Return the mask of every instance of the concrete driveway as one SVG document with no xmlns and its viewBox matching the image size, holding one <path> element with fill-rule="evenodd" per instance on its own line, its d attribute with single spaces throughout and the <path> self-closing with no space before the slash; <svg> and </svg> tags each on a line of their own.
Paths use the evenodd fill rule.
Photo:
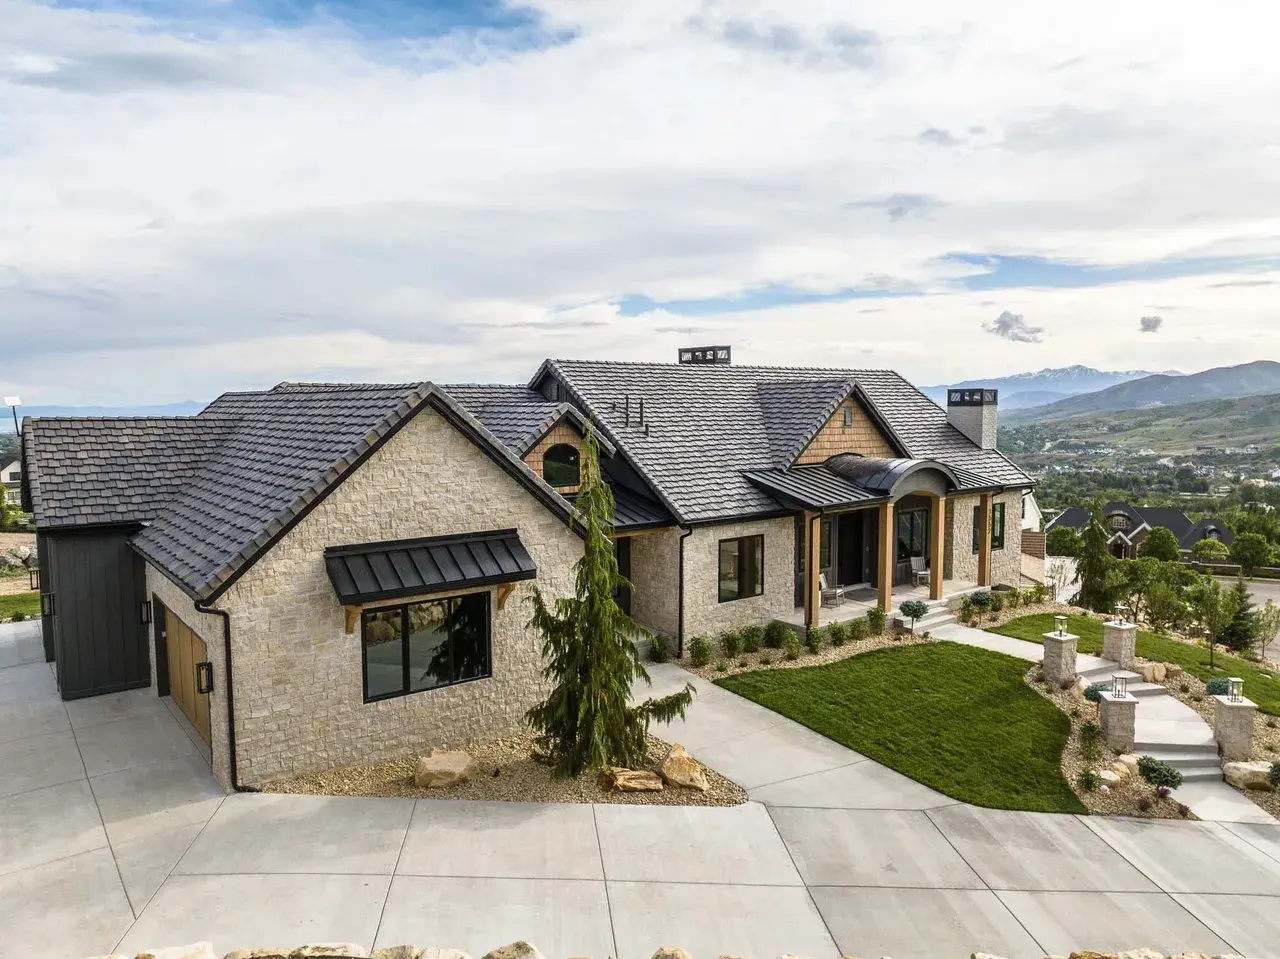
<svg viewBox="0 0 1280 959">
<path fill-rule="evenodd" d="M 342 940 L 377 946 L 407 942 L 458 947 L 476 955 L 517 937 L 534 941 L 550 959 L 576 955 L 645 959 L 661 944 L 682 944 L 696 957 L 722 955 L 961 957 L 977 949 L 1017 959 L 1087 947 L 1109 950 L 1136 946 L 1280 958 L 1280 826 L 1156 823 L 983 810 L 955 802 L 759 707 L 702 681 L 688 723 L 659 733 L 686 743 L 697 756 L 748 787 L 753 801 L 736 809 L 518 804 L 221 794 L 186 731 L 150 689 L 63 705 L 56 697 L 47 665 L 27 663 L 0 673 L 0 956 L 81 957 L 209 938 L 220 952 L 243 946 Z M 656 693 L 674 688 L 690 677 L 674 666 L 654 667 Z"/>
</svg>

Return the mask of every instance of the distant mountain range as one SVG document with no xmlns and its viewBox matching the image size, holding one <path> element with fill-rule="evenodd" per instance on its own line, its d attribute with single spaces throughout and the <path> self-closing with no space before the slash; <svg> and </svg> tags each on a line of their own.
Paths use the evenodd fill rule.
<svg viewBox="0 0 1280 959">
<path fill-rule="evenodd" d="M 29 416 L 35 417 L 73 416 L 82 417 L 133 416 L 185 416 L 197 414 L 208 404 L 192 401 L 184 401 L 163 405 L 137 406 L 22 406 L 17 409 L 19 419 Z M 13 432 L 12 414 L 7 408 L 0 408 L 0 431 Z"/>
<path fill-rule="evenodd" d="M 1280 362 L 1261 360 L 1236 366 L 1217 368 L 1190 375 L 1153 374 L 1092 392 L 1065 398 L 1046 404 L 1016 410 L 1003 420 L 1009 423 L 1046 422 L 1092 413 L 1143 410 L 1153 407 L 1182 405 L 1203 400 L 1249 396 L 1280 392 Z"/>
<path fill-rule="evenodd" d="M 1103 371 L 1080 364 L 1062 368 L 1047 368 L 1039 371 L 985 379 L 975 379 L 944 385 L 924 387 L 922 391 L 939 403 L 945 405 L 947 388 L 992 388 L 1000 390 L 1000 406 L 1003 411 L 1047 405 L 1069 397 L 1101 390 L 1123 383 L 1151 376 L 1151 371 L 1132 370 L 1126 371 Z M 1167 371 L 1160 375 L 1175 376 L 1180 375 L 1175 371 Z"/>
</svg>

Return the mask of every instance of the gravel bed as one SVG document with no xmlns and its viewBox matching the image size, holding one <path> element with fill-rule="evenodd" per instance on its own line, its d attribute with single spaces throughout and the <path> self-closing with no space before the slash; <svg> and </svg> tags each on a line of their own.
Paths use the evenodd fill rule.
<svg viewBox="0 0 1280 959">
<path fill-rule="evenodd" d="M 25 571 L 19 571 L 15 574 L 10 574 L 7 570 L 0 574 L 0 595 L 14 595 L 31 591 L 29 573 Z"/>
<path fill-rule="evenodd" d="M 1065 713 L 1071 722 L 1071 734 L 1061 758 L 1061 769 L 1072 789 L 1092 814 L 1159 819 L 1197 819 L 1192 812 L 1182 817 L 1175 799 L 1158 799 L 1153 788 L 1136 774 L 1128 776 L 1119 783 L 1108 787 L 1107 791 L 1084 791 L 1077 786 L 1077 776 L 1086 769 L 1107 770 L 1119 757 L 1103 743 L 1099 760 L 1091 762 L 1084 759 L 1080 739 L 1080 728 L 1087 722 L 1100 723 L 1098 705 L 1077 699 L 1071 690 L 1066 691 L 1040 680 L 1041 666 L 1033 665 L 1026 673 L 1025 680 L 1030 687 Z M 1143 811 L 1138 804 L 1143 799 L 1151 800 L 1149 808 Z"/>
<path fill-rule="evenodd" d="M 0 532 L 0 552 L 5 552 L 17 546 L 25 546 L 35 551 L 37 545 L 35 532 Z"/>
<path fill-rule="evenodd" d="M 468 747 L 467 751 L 477 762 L 480 774 L 469 782 L 450 787 L 426 789 L 413 784 L 416 756 L 375 764 L 350 766 L 312 775 L 276 781 L 262 786 L 262 792 L 319 795 L 401 797 L 484 801 L 643 804 L 697 806 L 734 806 L 747 802 L 746 790 L 703 765 L 711 790 L 707 792 L 671 786 L 657 792 L 612 792 L 600 788 L 593 773 L 570 779 L 553 779 L 549 767 L 532 759 L 534 736 L 520 735 Z M 646 768 L 657 771 L 671 744 L 649 736 Z"/>
<path fill-rule="evenodd" d="M 883 648 L 915 645 L 937 641 L 927 633 L 914 634 L 907 632 L 897 634 L 887 633 L 855 642 L 847 642 L 841 647 L 827 646 L 815 654 L 802 646 L 796 659 L 786 660 L 783 650 L 763 649 L 758 653 L 742 654 L 732 661 L 714 658 L 706 667 L 695 668 L 690 665 L 687 658 L 677 661 L 683 668 L 706 679 L 712 680 L 751 671 L 794 668 L 824 665 Z M 716 650 L 715 657 L 721 657 L 720 651 Z"/>
<path fill-rule="evenodd" d="M 1082 608 L 1056 602 L 1023 605 L 1013 608 L 1006 607 L 997 615 L 984 615 L 981 620 L 971 620 L 967 625 L 982 629 L 989 629 L 1021 617 L 1042 614 L 1056 614 L 1086 616 L 1090 618 L 1103 619 L 1104 617 Z"/>
</svg>

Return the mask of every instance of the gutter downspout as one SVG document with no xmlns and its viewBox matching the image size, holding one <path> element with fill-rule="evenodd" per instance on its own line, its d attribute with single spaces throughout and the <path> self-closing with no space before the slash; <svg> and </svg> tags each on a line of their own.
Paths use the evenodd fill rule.
<svg viewBox="0 0 1280 959">
<path fill-rule="evenodd" d="M 693 533 L 692 525 L 683 532 L 679 538 L 678 596 L 678 629 L 677 658 L 683 658 L 685 626 L 684 628 L 685 594 L 685 540 Z"/>
<path fill-rule="evenodd" d="M 194 606 L 198 612 L 221 616 L 223 624 L 225 684 L 227 699 L 227 737 L 229 756 L 229 772 L 232 789 L 237 792 L 246 791 L 253 791 L 239 784 L 238 779 L 234 708 L 233 678 L 231 646 L 231 620 L 229 611 L 209 606 L 202 601 L 195 601 Z"/>
</svg>

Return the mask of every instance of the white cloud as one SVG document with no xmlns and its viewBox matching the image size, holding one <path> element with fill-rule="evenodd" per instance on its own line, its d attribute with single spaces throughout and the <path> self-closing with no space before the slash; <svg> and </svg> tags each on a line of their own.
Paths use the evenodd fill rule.
<svg viewBox="0 0 1280 959">
<path fill-rule="evenodd" d="M 1028 324 L 1023 315 L 1004 310 L 995 319 L 985 322 L 982 327 L 984 331 L 1013 342 L 1024 343 L 1042 343 L 1045 338 L 1045 328 Z"/>
<path fill-rule="evenodd" d="M 1163 318 L 1157 315 L 1141 316 L 1140 323 L 1140 332 L 1145 333 L 1156 333 L 1160 331 L 1163 325 Z"/>
<path fill-rule="evenodd" d="M 1208 332 L 1204 365 L 1252 359 L 1274 320 L 1264 308 L 1273 292 L 1252 273 L 1224 265 L 1219 276 L 1092 288 L 962 293 L 948 285 L 967 268 L 937 259 L 956 250 L 1117 264 L 1185 256 L 1280 257 L 1280 175 L 1268 152 L 1280 139 L 1274 96 L 1280 73 L 1264 21 L 1278 25 L 1270 7 L 1178 17 L 1151 2 L 1078 4 L 1054 17 L 1001 3 L 915 4 L 544 0 L 550 26 L 575 29 L 575 41 L 524 55 L 471 38 L 372 42 L 338 29 L 176 29 L 125 14 L 0 2 L 0 281 L 1 379 L 19 381 L 28 402 L 166 399 L 309 374 L 395 379 L 523 378 L 545 354 L 669 358 L 686 330 L 713 331 L 755 361 L 826 362 L 831 349 L 859 364 L 897 365 L 924 382 L 1070 361 L 1159 365 L 1162 352 Z M 929 297 L 800 305 L 746 315 L 623 317 L 613 304 L 628 293 L 664 300 L 728 296 L 780 285 L 824 292 L 859 286 L 924 289 Z M 975 333 L 999 308 L 1054 329 L 1054 346 L 996 341 Z M 1179 308 L 1177 330 L 1139 340 L 1131 316 L 1154 312 L 1153 303 Z"/>
</svg>

